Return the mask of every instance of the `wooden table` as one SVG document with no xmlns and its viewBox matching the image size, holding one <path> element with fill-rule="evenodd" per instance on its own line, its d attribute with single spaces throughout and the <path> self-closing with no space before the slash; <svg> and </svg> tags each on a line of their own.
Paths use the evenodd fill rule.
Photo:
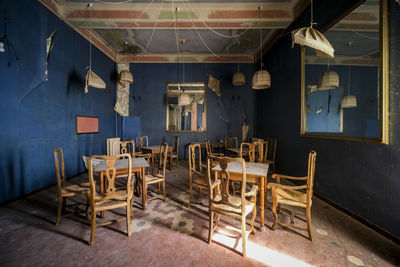
<svg viewBox="0 0 400 267">
<path fill-rule="evenodd" d="M 240 155 L 240 148 L 227 148 L 226 151 L 237 156 L 238 158 Z M 248 156 L 249 149 L 248 147 L 244 147 L 242 151 L 242 155 L 244 156 Z"/>
<path fill-rule="evenodd" d="M 149 166 L 148 162 L 143 158 L 133 158 L 131 159 L 132 167 L 132 173 L 135 173 L 140 172 L 140 174 L 142 178 L 142 188 L 144 188 L 145 167 L 149 167 Z M 105 172 L 108 166 L 107 165 L 104 160 L 100 160 L 99 164 L 95 166 L 94 167 L 94 172 L 100 172 L 100 194 L 104 194 L 104 187 L 105 183 L 104 178 Z M 114 167 L 116 170 L 116 175 L 123 174 L 127 174 L 128 170 L 128 159 L 118 159 L 115 163 Z M 144 197 L 143 190 L 142 191 L 142 201 L 144 201 Z M 104 212 L 102 212 L 102 216 L 104 216 Z"/>
<path fill-rule="evenodd" d="M 265 188 L 267 184 L 267 176 L 269 164 L 261 163 L 256 163 L 246 162 L 246 182 L 258 184 L 260 192 L 259 191 L 260 209 L 260 231 L 265 231 L 264 222 L 265 197 Z M 240 162 L 230 162 L 226 170 L 230 173 L 230 179 L 240 181 L 242 180 L 242 170 Z M 219 164 L 212 169 L 215 172 L 217 179 L 221 170 Z"/>
<path fill-rule="evenodd" d="M 152 146 L 142 147 L 142 152 L 145 154 L 150 153 L 148 154 L 152 154 L 152 172 L 154 172 L 154 165 L 155 159 L 154 161 L 155 156 L 161 152 L 161 146 L 159 145 L 157 146 Z M 168 146 L 168 152 L 170 157 L 170 161 L 172 160 L 172 156 L 173 148 L 174 147 Z"/>
</svg>

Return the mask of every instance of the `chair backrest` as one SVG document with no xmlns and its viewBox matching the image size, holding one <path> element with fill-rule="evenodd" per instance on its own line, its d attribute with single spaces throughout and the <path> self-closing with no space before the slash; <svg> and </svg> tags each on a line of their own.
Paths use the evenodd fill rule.
<svg viewBox="0 0 400 267">
<path fill-rule="evenodd" d="M 267 137 L 266 142 L 264 149 L 264 154 L 263 161 L 265 162 L 268 160 L 275 162 L 276 149 L 277 141 L 275 138 L 268 138 Z"/>
<path fill-rule="evenodd" d="M 120 153 L 123 154 L 130 153 L 132 158 L 135 158 L 135 143 L 133 139 L 129 140 L 120 142 Z"/>
<path fill-rule="evenodd" d="M 158 168 L 157 174 L 162 174 L 164 178 L 165 177 L 165 173 L 166 165 L 168 154 L 168 144 L 166 143 L 162 143 L 160 147 L 160 156 L 158 164 Z"/>
<path fill-rule="evenodd" d="M 212 150 L 211 144 L 209 140 L 205 140 L 205 144 L 206 148 L 207 156 L 209 156 L 213 155 Z"/>
<path fill-rule="evenodd" d="M 256 145 L 253 143 L 248 143 L 242 142 L 240 148 L 240 152 L 239 157 L 242 158 L 243 158 L 243 154 L 245 154 L 243 149 L 246 147 L 248 147 L 249 150 L 248 151 L 249 160 L 250 162 L 254 162 L 255 160 L 255 149 Z"/>
<path fill-rule="evenodd" d="M 226 136 L 225 139 L 225 149 L 228 148 L 238 148 L 238 139 L 239 138 L 235 137 Z M 235 146 L 233 146 L 233 142 L 235 141 Z"/>
<path fill-rule="evenodd" d="M 133 186 L 131 182 L 132 169 L 131 154 L 119 154 L 111 156 L 99 155 L 95 155 L 90 157 L 89 164 L 89 171 L 90 193 L 90 200 L 92 206 L 96 201 L 96 204 L 111 200 L 128 200 L 132 197 L 133 191 Z M 105 171 L 106 187 L 103 195 L 96 196 L 96 183 L 94 177 L 93 160 L 95 159 L 104 160 L 107 167 Z M 116 177 L 116 170 L 115 165 L 118 160 L 128 160 L 127 185 L 126 194 L 117 193 L 117 190 L 115 185 Z"/>
<path fill-rule="evenodd" d="M 189 166 L 190 176 L 194 173 L 200 174 L 202 173 L 201 156 L 201 145 L 199 144 L 193 144 L 189 146 L 189 157 L 188 155 L 189 161 Z M 196 160 L 196 151 L 197 149 L 198 159 L 199 160 Z"/>
<path fill-rule="evenodd" d="M 309 153 L 308 166 L 307 185 L 307 192 L 308 198 L 311 198 L 313 194 L 313 184 L 315 171 L 315 167 L 316 157 L 317 153 L 313 150 L 312 149 Z"/>
<path fill-rule="evenodd" d="M 252 138 L 251 139 L 251 140 L 252 143 L 259 142 L 265 141 L 261 138 L 258 138 L 254 137 Z"/>
<path fill-rule="evenodd" d="M 209 193 L 210 198 L 209 201 L 217 205 L 221 204 L 236 208 L 241 208 L 242 214 L 245 210 L 245 206 L 241 203 L 245 203 L 246 181 L 246 170 L 245 163 L 244 159 L 240 158 L 218 157 L 211 156 L 207 158 L 207 168 L 209 188 L 210 188 Z M 240 203 L 232 201 L 231 195 L 229 191 L 230 185 L 230 174 L 228 169 L 228 165 L 235 173 L 242 173 L 241 182 L 241 199 Z M 217 182 L 217 179 L 221 183 L 220 190 L 219 194 L 221 194 L 217 201 L 214 195 L 214 190 L 211 190 L 213 183 Z M 212 169 L 212 165 L 217 165 L 221 168 L 218 179 L 212 175 L 214 172 L 210 169 Z"/>
<path fill-rule="evenodd" d="M 141 151 L 142 147 L 147 147 L 149 142 L 148 141 L 148 136 L 137 136 L 136 139 L 136 144 L 139 151 Z"/>
<path fill-rule="evenodd" d="M 264 141 L 257 141 L 253 143 L 255 146 L 255 162 L 259 163 L 263 163 L 264 153 L 264 147 L 266 142 Z"/>
<path fill-rule="evenodd" d="M 179 155 L 179 136 L 173 136 L 172 143 L 173 150 L 173 154 Z"/>
<path fill-rule="evenodd" d="M 63 151 L 61 147 L 54 149 L 54 158 L 55 166 L 57 181 L 58 192 L 60 193 L 61 192 L 61 188 L 66 185 L 66 180 L 65 171 L 64 160 Z"/>
</svg>

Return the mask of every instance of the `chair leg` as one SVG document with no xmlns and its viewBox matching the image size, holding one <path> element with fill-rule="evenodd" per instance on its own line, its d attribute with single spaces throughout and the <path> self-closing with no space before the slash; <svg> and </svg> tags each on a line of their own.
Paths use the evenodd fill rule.
<svg viewBox="0 0 400 267">
<path fill-rule="evenodd" d="M 86 219 L 89 220 L 90 218 L 89 212 L 90 200 L 90 196 L 88 195 L 86 195 L 86 211 L 85 209 L 86 215 Z"/>
<path fill-rule="evenodd" d="M 251 233 L 255 235 L 256 233 L 254 226 L 254 223 L 257 213 L 256 203 L 253 208 L 251 222 Z"/>
<path fill-rule="evenodd" d="M 160 196 L 161 192 L 161 185 L 162 184 L 158 183 L 158 193 Z"/>
<path fill-rule="evenodd" d="M 190 208 L 192 195 L 192 184 L 190 183 L 189 198 L 188 208 Z"/>
<path fill-rule="evenodd" d="M 273 192 L 272 203 L 272 212 L 274 216 L 275 220 L 273 226 L 272 225 L 272 230 L 275 230 L 278 222 L 278 217 L 276 209 L 277 207 L 277 203 L 276 198 L 274 194 L 276 192 Z"/>
<path fill-rule="evenodd" d="M 313 238 L 312 236 L 311 221 L 311 209 L 309 206 L 306 210 L 307 220 L 307 228 L 309 236 L 309 238 L 312 242 Z"/>
<path fill-rule="evenodd" d="M 62 213 L 63 203 L 63 197 L 60 197 L 59 195 L 58 200 L 58 209 L 57 214 L 56 225 L 58 225 L 60 221 Z"/>
<path fill-rule="evenodd" d="M 242 253 L 243 257 L 246 257 L 246 218 L 243 214 L 242 217 L 242 228 L 241 226 L 242 230 Z"/>
<path fill-rule="evenodd" d="M 214 218 L 214 212 L 210 210 L 209 217 L 209 236 L 208 241 L 210 245 L 212 242 L 213 228 L 214 228 L 213 224 Z"/>
<path fill-rule="evenodd" d="M 144 184 L 142 191 L 142 205 L 144 211 L 146 207 L 147 197 L 147 184 Z"/>
<path fill-rule="evenodd" d="M 163 182 L 163 196 L 165 202 L 166 200 L 166 195 L 165 184 L 165 180 L 163 180 L 162 184 Z"/>
<path fill-rule="evenodd" d="M 90 241 L 89 245 L 92 245 L 94 242 L 95 233 L 96 223 L 96 214 L 94 209 L 92 206 L 91 213 L 91 228 Z"/>
<path fill-rule="evenodd" d="M 126 208 L 126 219 L 127 231 L 127 235 L 130 236 L 131 234 L 131 211 L 132 205 L 131 207 L 131 202 L 130 200 Z"/>
</svg>

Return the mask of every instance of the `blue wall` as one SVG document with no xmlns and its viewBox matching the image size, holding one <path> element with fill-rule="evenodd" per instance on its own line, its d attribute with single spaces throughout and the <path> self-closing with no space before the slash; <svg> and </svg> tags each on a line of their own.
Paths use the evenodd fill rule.
<svg viewBox="0 0 400 267">
<path fill-rule="evenodd" d="M 241 64 L 240 68 L 246 77 L 246 84 L 241 86 L 236 87 L 232 85 L 232 75 L 237 69 L 237 64 L 182 64 L 179 65 L 179 81 L 182 81 L 183 67 L 186 82 L 204 82 L 208 83 L 208 77 L 210 74 L 219 79 L 222 97 L 219 99 L 213 91 L 207 88 L 207 132 L 203 133 L 166 133 L 166 82 L 174 82 L 178 80 L 177 72 L 178 72 L 177 64 L 131 64 L 131 70 L 134 76 L 134 81 L 131 88 L 130 116 L 136 116 L 140 117 L 140 134 L 149 136 L 149 141 L 151 145 L 158 144 L 164 140 L 170 144 L 172 140 L 172 136 L 176 135 L 180 137 L 180 157 L 183 158 L 188 151 L 183 149 L 189 142 L 201 142 L 208 138 L 212 141 L 223 140 L 226 135 L 237 136 L 241 141 L 242 131 L 242 126 L 244 119 L 250 127 L 248 137 L 252 137 L 254 132 L 254 90 L 251 89 L 251 79 L 254 72 L 253 64 Z"/>
<path fill-rule="evenodd" d="M 278 138 L 277 153 L 277 170 L 290 175 L 305 175 L 307 164 L 307 152 L 312 149 L 317 151 L 315 186 L 315 192 L 335 202 L 339 205 L 375 224 L 396 236 L 400 237 L 400 199 L 397 197 L 400 191 L 400 96 L 398 92 L 400 85 L 400 6 L 393 0 L 389 0 L 390 32 L 390 145 L 385 145 L 300 137 L 300 85 L 301 81 L 300 70 L 300 47 L 291 48 L 291 40 L 290 35 L 283 36 L 265 56 L 264 62 L 271 75 L 272 81 L 271 88 L 256 95 L 257 106 L 256 113 L 256 134 L 260 136 L 271 136 Z M 324 27 L 345 9 L 358 1 L 337 0 L 339 1 L 315 1 L 314 16 L 318 28 Z M 292 29 L 309 25 L 309 9 L 307 9 L 291 27 Z"/>
<path fill-rule="evenodd" d="M 67 177 L 85 171 L 81 155 L 100 154 L 106 153 L 105 138 L 115 136 L 116 129 L 116 118 L 113 111 L 115 95 L 115 63 L 94 47 L 92 69 L 107 83 L 106 91 L 89 87 L 89 94 L 83 94 L 86 68 L 89 64 L 89 43 L 40 4 L 35 1 L 19 1 L 7 1 L 8 37 L 20 60 L 16 61 L 15 54 L 11 54 L 11 67 L 8 67 L 8 47 L 6 53 L 0 53 L 0 75 L 1 79 L 0 100 L 0 203 L 16 198 L 37 189 L 56 182 L 53 155 L 53 149 L 60 146 L 64 151 Z M 75 134 L 75 115 L 99 116 L 99 133 L 80 135 Z M 46 53 L 45 40 L 53 31 L 57 31 L 54 37 L 55 44 L 48 63 L 48 80 L 45 82 L 45 59 Z M 1 30 L 3 27 L 3 17 L 1 17 Z"/>
</svg>

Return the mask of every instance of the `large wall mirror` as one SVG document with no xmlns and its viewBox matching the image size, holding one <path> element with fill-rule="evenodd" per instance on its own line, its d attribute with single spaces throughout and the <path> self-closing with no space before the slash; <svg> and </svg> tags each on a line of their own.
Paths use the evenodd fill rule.
<svg viewBox="0 0 400 267">
<path fill-rule="evenodd" d="M 166 84 L 166 94 L 167 98 L 166 111 L 166 130 L 169 132 L 206 132 L 206 88 L 204 82 L 180 83 L 175 83 L 171 82 Z"/>
<path fill-rule="evenodd" d="M 317 56 L 315 50 L 307 47 L 302 47 L 301 125 L 301 136 L 316 137 L 382 143 L 387 143 L 388 89 L 388 50 L 387 0 L 367 0 L 342 18 L 328 30 L 324 34 L 335 50 L 335 58 Z"/>
</svg>

